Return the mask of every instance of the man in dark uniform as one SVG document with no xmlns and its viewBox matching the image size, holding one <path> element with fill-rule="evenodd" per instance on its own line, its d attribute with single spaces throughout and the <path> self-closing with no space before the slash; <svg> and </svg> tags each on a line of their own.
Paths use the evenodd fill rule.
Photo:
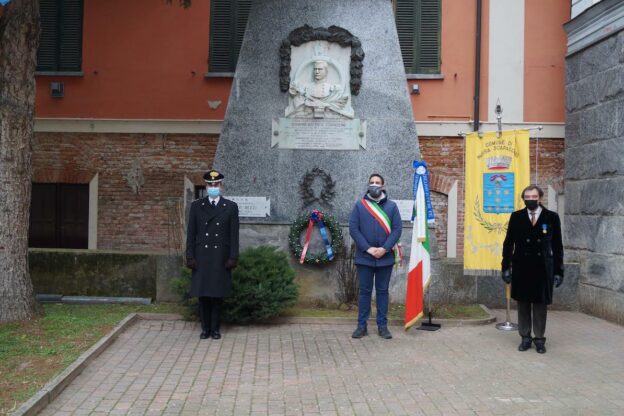
<svg viewBox="0 0 624 416">
<path fill-rule="evenodd" d="M 534 341 L 537 353 L 546 353 L 544 332 L 545 331 L 547 311 L 547 305 L 552 303 L 553 286 L 558 287 L 563 283 L 563 250 L 560 221 L 558 214 L 545 208 L 541 203 L 544 193 L 538 186 L 532 185 L 523 190 L 522 195 L 526 208 L 512 213 L 503 246 L 502 277 L 507 284 L 511 283 L 511 297 L 517 301 L 519 333 L 522 338 L 519 351 L 527 351 Z M 531 339 L 531 329 L 536 337 Z"/>
<path fill-rule="evenodd" d="M 211 338 L 220 340 L 220 318 L 223 299 L 232 293 L 232 269 L 236 267 L 239 251 L 239 221 L 237 204 L 222 197 L 224 175 L 215 170 L 210 170 L 204 176 L 207 186 L 207 197 L 196 200 L 191 204 L 187 233 L 186 256 L 186 264 L 192 271 L 191 296 L 198 297 L 200 317 L 202 326 L 201 339 Z"/>
</svg>

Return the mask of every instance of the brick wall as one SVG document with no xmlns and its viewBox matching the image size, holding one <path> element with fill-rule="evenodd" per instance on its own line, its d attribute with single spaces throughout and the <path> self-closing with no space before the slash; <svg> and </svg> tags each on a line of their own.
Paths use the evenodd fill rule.
<svg viewBox="0 0 624 416">
<path fill-rule="evenodd" d="M 218 137 L 206 135 L 152 134 L 36 133 L 33 156 L 34 182 L 87 183 L 98 173 L 98 248 L 131 251 L 155 251 L 176 250 L 180 247 L 178 209 L 182 199 L 185 174 L 197 185 L 203 184 L 201 176 L 211 166 L 216 150 Z M 458 219 L 457 256 L 463 257 L 463 203 L 464 193 L 463 170 L 463 137 L 420 137 L 419 141 L 423 157 L 430 166 L 432 195 L 437 224 L 435 230 L 440 257 L 446 257 L 447 225 L 447 195 L 454 181 L 458 180 Z M 540 147 L 537 161 L 539 184 L 546 189 L 549 184 L 559 192 L 563 191 L 563 170 L 564 164 L 563 139 L 531 139 L 531 178 L 535 179 L 535 149 Z M 129 185 L 127 177 L 138 164 L 144 183 L 136 194 Z"/>
<path fill-rule="evenodd" d="M 110 249 L 130 251 L 155 251 L 174 250 L 180 247 L 179 218 L 176 214 L 182 200 L 185 174 L 197 185 L 203 183 L 201 175 L 210 168 L 216 151 L 217 137 L 204 135 L 140 134 L 37 133 L 35 137 L 33 157 L 33 182 L 88 183 L 98 172 L 98 249 Z M 139 166 L 144 182 L 136 194 L 129 185 L 127 178 L 134 166 Z"/>
</svg>

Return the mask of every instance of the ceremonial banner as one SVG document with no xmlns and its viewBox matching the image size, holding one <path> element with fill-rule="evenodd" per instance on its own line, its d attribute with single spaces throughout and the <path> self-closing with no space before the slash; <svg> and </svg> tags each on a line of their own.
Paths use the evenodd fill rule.
<svg viewBox="0 0 624 416">
<path fill-rule="evenodd" d="M 434 221 L 433 209 L 430 201 L 429 182 L 429 173 L 425 162 L 415 161 L 413 165 L 415 170 L 413 194 L 414 198 L 413 223 L 410 258 L 408 272 L 405 305 L 405 316 L 404 327 L 406 331 L 423 315 L 424 305 L 424 291 L 431 281 L 430 249 L 427 224 Z"/>
<path fill-rule="evenodd" d="M 480 275 L 499 274 L 501 266 L 502 246 L 506 232 L 510 213 L 524 207 L 520 193 L 530 183 L 529 152 L 529 130 L 502 131 L 500 138 L 494 132 L 485 132 L 481 138 L 476 132 L 466 135 L 465 160 L 464 260 L 464 273 L 470 275 Z"/>
</svg>

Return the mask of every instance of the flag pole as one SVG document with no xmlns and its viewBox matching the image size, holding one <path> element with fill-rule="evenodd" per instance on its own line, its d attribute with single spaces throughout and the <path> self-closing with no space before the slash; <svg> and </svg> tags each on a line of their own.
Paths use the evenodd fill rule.
<svg viewBox="0 0 624 416">
<path fill-rule="evenodd" d="M 415 329 L 421 330 L 432 331 L 436 331 L 441 328 L 441 324 L 432 323 L 432 319 L 431 302 L 430 290 L 431 284 L 429 284 L 426 289 L 427 295 L 427 304 L 428 318 L 428 322 L 422 321 L 420 326 Z"/>
<path fill-rule="evenodd" d="M 513 331 L 518 329 L 518 325 L 514 323 L 510 322 L 510 311 L 511 289 L 511 284 L 506 284 L 506 298 L 507 302 L 506 315 L 506 321 L 502 323 L 496 324 L 496 328 L 500 330 L 507 331 Z"/>
</svg>

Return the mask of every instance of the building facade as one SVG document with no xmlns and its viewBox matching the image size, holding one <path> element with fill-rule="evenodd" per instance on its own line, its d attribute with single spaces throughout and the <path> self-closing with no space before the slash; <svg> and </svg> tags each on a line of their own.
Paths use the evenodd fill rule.
<svg viewBox="0 0 624 416">
<path fill-rule="evenodd" d="M 195 0 L 188 10 L 163 1 L 41 0 L 42 33 L 37 82 L 31 247 L 60 247 L 136 251 L 180 251 L 186 201 L 202 187 L 201 174 L 212 166 L 232 82 L 232 77 L 251 1 Z M 439 254 L 443 257 L 461 257 L 463 236 L 464 134 L 477 129 L 484 131 L 497 129 L 496 104 L 501 104 L 503 128 L 531 128 L 531 179 L 547 190 L 547 206 L 561 211 L 564 198 L 564 106 L 566 35 L 562 25 L 570 19 L 569 1 L 511 0 L 394 0 L 398 33 L 422 156 L 430 165 Z"/>
</svg>

